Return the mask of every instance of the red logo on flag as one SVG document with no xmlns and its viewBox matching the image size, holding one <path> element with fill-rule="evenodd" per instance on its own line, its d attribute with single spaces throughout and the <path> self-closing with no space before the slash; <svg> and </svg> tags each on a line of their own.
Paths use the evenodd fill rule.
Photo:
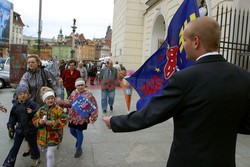
<svg viewBox="0 0 250 167">
<path fill-rule="evenodd" d="M 174 73 L 176 68 L 177 60 L 178 47 L 176 46 L 168 49 L 166 54 L 167 58 L 167 62 L 164 68 L 164 75 L 165 79 L 169 79 L 173 73 Z"/>
</svg>

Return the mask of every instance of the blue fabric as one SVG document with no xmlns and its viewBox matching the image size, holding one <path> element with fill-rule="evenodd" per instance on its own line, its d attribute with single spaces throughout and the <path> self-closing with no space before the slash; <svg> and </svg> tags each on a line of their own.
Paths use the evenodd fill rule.
<svg viewBox="0 0 250 167">
<path fill-rule="evenodd" d="M 96 110 L 96 106 L 86 98 L 85 97 L 81 95 L 82 96 L 80 96 L 76 99 L 74 100 L 72 104 L 72 108 L 83 118 L 87 117 L 88 116 L 94 111 Z"/>
<path fill-rule="evenodd" d="M 151 98 L 162 93 L 163 88 L 168 84 L 168 80 L 174 72 L 178 71 L 187 67 L 193 64 L 193 63 L 186 59 L 186 55 L 185 51 L 183 47 L 184 41 L 182 37 L 183 31 L 188 22 L 195 19 L 199 16 L 198 8 L 196 0 L 184 0 L 184 1 L 179 8 L 173 17 L 169 26 L 168 30 L 167 37 L 164 42 L 156 52 L 130 77 L 126 79 L 134 88 L 138 93 L 140 97 L 139 101 L 137 103 L 137 110 L 139 110 L 145 106 L 149 102 Z"/>
<path fill-rule="evenodd" d="M 76 145 L 75 145 L 77 149 L 81 149 L 82 148 L 82 144 L 84 139 L 83 131 L 79 130 L 78 130 L 75 128 L 70 128 L 70 133 L 75 137 L 77 141 L 76 140 Z"/>
<path fill-rule="evenodd" d="M 110 89 L 112 90 L 108 89 L 102 89 L 101 92 L 102 90 L 101 95 L 101 100 L 102 110 L 107 110 L 107 105 L 110 104 L 108 105 L 113 106 L 114 102 L 115 94 L 115 89 Z"/>
</svg>

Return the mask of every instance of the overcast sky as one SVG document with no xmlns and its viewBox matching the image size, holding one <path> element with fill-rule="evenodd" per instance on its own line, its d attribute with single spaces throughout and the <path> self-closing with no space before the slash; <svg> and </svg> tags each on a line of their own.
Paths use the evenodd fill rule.
<svg viewBox="0 0 250 167">
<path fill-rule="evenodd" d="M 85 38 L 91 39 L 94 37 L 98 38 L 105 37 L 107 26 L 111 26 L 112 28 L 113 10 L 114 4 L 113 0 L 42 0 L 42 20 L 43 24 L 41 37 L 49 38 L 56 37 L 59 33 L 60 28 L 62 28 L 63 35 L 69 35 L 72 31 L 73 19 L 75 18 L 77 27 L 76 32 L 84 34 Z M 22 34 L 37 37 L 38 27 L 39 1 L 40 0 L 8 0 L 14 4 L 14 11 L 20 14 L 23 22 L 26 25 Z"/>
</svg>

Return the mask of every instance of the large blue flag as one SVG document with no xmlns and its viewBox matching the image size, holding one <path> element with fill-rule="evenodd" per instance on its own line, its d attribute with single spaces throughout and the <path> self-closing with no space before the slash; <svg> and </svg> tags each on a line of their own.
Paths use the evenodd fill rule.
<svg viewBox="0 0 250 167">
<path fill-rule="evenodd" d="M 168 80 L 174 72 L 178 71 L 192 65 L 192 62 L 186 59 L 186 54 L 184 48 L 184 41 L 182 37 L 183 32 L 185 27 L 187 23 L 199 17 L 197 2 L 196 0 L 185 0 L 178 9 L 172 19 L 168 29 L 167 37 L 164 42 L 156 52 L 130 77 L 126 79 L 134 88 L 138 92 L 140 99 L 137 103 L 137 110 L 139 110 L 145 106 L 153 96 L 161 94 L 164 87 L 168 84 Z"/>
</svg>

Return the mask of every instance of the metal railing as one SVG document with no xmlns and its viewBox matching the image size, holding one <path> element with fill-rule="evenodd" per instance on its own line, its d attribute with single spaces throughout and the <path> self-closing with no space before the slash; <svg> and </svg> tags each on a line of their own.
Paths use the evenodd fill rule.
<svg viewBox="0 0 250 167">
<path fill-rule="evenodd" d="M 222 5 L 221 9 L 218 5 L 217 10 L 216 21 L 219 22 L 220 26 L 221 34 L 221 39 L 219 48 L 219 52 L 226 58 L 228 62 L 235 64 L 249 71 L 250 73 L 250 58 L 249 60 L 250 52 L 250 31 L 249 12 L 248 10 L 234 9 L 226 7 L 226 9 L 224 9 Z"/>
</svg>

